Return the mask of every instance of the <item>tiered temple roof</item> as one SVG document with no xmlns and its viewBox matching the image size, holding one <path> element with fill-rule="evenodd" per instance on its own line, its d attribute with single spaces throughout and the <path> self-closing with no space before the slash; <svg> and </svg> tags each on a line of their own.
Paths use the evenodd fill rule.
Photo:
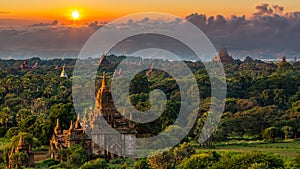
<svg viewBox="0 0 300 169">
<path fill-rule="evenodd" d="M 219 61 L 223 63 L 224 64 L 234 64 L 235 62 L 233 58 L 232 57 L 231 55 L 230 57 L 226 48 L 220 48 L 219 51 L 218 55 L 214 58 L 214 61 L 220 62 Z"/>
</svg>

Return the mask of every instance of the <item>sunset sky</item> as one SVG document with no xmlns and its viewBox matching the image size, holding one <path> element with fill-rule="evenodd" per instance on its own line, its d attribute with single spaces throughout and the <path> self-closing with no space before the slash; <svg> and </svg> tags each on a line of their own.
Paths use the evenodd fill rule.
<svg viewBox="0 0 300 169">
<path fill-rule="evenodd" d="M 72 0 L 68 1 L 60 0 L 43 1 L 39 0 L 31 0 L 27 1 L 21 0 L 11 0 L 7 1 L 3 0 L 0 3 L 0 19 L 15 19 L 38 20 L 51 20 L 55 19 L 62 20 L 67 20 L 71 19 L 71 11 L 76 9 L 76 10 L 80 11 L 82 20 L 98 20 L 107 21 L 126 15 L 138 12 L 164 12 L 183 17 L 195 12 L 202 13 L 209 15 L 213 15 L 220 14 L 225 16 L 229 16 L 233 14 L 250 16 L 255 10 L 253 7 L 259 4 L 265 3 L 272 4 L 277 4 L 285 7 L 285 11 L 295 11 L 300 9 L 300 4 L 298 0 L 264 0 L 266 1 L 254 0 L 247 1 L 239 0 L 186 0 L 188 1 L 180 0 L 153 0 L 149 1 L 133 0 Z"/>
<path fill-rule="evenodd" d="M 76 57 L 84 44 L 91 35 L 102 27 L 106 23 L 127 15 L 144 12 L 161 12 L 170 14 L 186 19 L 201 29 L 211 41 L 216 48 L 227 47 L 234 58 L 244 58 L 247 56 L 251 56 L 255 58 L 279 58 L 284 55 L 291 59 L 296 56 L 300 59 L 300 4 L 299 0 L 267 0 L 263 1 L 257 0 L 185 0 L 153 0 L 149 1 L 135 0 L 55 0 L 48 1 L 33 0 L 0 0 L 0 58 L 15 58 L 34 57 L 36 56 L 44 58 L 55 57 Z M 145 23 L 155 24 L 158 22 L 147 18 L 141 18 L 132 22 L 126 22 L 121 25 L 115 25 L 130 29 L 132 28 L 137 29 L 142 28 Z M 172 28 L 173 22 L 167 23 L 164 26 Z"/>
</svg>

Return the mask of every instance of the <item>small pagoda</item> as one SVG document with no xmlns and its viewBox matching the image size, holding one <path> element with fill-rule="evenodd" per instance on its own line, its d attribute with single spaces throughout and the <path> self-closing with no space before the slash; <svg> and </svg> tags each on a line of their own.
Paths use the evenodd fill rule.
<svg viewBox="0 0 300 169">
<path fill-rule="evenodd" d="M 65 71 L 65 65 L 66 67 L 65 63 L 62 68 L 62 70 L 60 76 L 62 78 L 68 78 L 68 77 Z"/>
<path fill-rule="evenodd" d="M 21 134 L 20 137 L 18 145 L 16 148 L 13 145 L 11 152 L 9 156 L 9 163 L 7 167 L 5 167 L 10 169 L 13 168 L 30 167 L 34 167 L 34 155 L 32 151 L 30 146 L 27 147 L 24 142 L 23 136 Z M 15 158 L 21 155 L 23 155 L 23 159 L 22 157 L 20 162 L 20 158 Z M 22 153 L 23 154 L 18 154 L 18 153 Z"/>
</svg>

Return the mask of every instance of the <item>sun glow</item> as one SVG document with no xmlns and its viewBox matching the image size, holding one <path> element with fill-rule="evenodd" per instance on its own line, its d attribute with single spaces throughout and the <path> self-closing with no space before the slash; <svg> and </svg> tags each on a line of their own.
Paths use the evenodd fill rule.
<svg viewBox="0 0 300 169">
<path fill-rule="evenodd" d="M 72 17 L 74 20 L 79 19 L 80 15 L 78 11 L 77 10 L 73 10 L 75 11 L 72 11 Z"/>
</svg>

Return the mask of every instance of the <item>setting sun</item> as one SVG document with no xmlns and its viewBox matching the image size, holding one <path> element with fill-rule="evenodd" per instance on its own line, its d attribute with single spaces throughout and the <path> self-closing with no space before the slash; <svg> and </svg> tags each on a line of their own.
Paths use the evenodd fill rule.
<svg viewBox="0 0 300 169">
<path fill-rule="evenodd" d="M 73 10 L 75 11 L 72 11 L 72 18 L 74 19 L 78 19 L 80 16 L 79 12 L 77 10 Z"/>
</svg>

